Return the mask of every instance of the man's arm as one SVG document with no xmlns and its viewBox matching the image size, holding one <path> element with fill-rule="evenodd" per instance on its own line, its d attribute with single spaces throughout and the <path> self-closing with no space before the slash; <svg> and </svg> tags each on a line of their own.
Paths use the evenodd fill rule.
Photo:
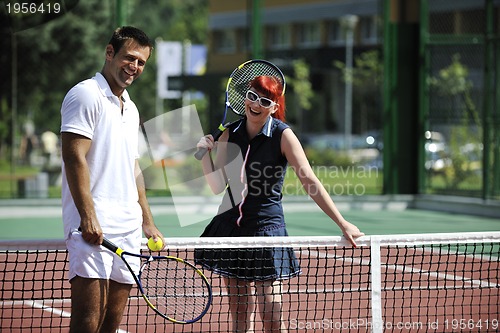
<svg viewBox="0 0 500 333">
<path fill-rule="evenodd" d="M 95 212 L 93 201 L 90 189 L 90 176 L 88 166 L 86 159 L 86 155 L 91 146 L 91 140 L 83 136 L 68 132 L 62 132 L 61 136 L 62 146 L 62 157 L 64 161 L 66 176 L 69 188 L 75 204 L 81 219 L 80 225 L 83 239 L 89 243 L 94 244 L 101 244 L 103 239 L 103 233 Z"/>
</svg>

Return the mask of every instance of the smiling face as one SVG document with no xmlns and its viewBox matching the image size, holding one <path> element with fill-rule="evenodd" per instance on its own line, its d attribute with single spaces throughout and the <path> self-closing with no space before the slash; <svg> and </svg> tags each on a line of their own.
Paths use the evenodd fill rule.
<svg viewBox="0 0 500 333">
<path fill-rule="evenodd" d="M 245 98 L 245 115 L 249 121 L 258 122 L 264 124 L 268 117 L 276 112 L 277 108 L 277 104 L 273 101 L 274 103 L 270 107 L 266 107 L 262 106 L 260 98 L 270 99 L 269 97 L 262 94 L 258 92 L 253 88 L 251 88 L 250 98 Z M 265 105 L 267 103 L 262 103 Z"/>
<path fill-rule="evenodd" d="M 139 77 L 142 73 L 145 65 L 150 55 L 150 48 L 147 46 L 140 46 L 135 40 L 131 39 L 126 41 L 116 54 L 113 47 L 113 46 L 109 44 L 106 48 L 106 62 L 102 71 L 102 73 L 108 82 L 113 92 L 116 96 L 120 96 L 127 87 L 131 85 L 133 81 Z"/>
</svg>

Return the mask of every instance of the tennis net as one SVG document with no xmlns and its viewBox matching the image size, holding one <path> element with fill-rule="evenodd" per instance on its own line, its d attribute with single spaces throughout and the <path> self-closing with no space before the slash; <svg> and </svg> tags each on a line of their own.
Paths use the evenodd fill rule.
<svg viewBox="0 0 500 333">
<path fill-rule="evenodd" d="M 261 318 L 258 311 L 249 320 L 256 332 L 265 332 L 264 327 L 270 325 L 269 316 L 274 311 L 280 312 L 282 327 L 291 332 L 497 332 L 500 328 L 500 232 L 375 236 L 366 236 L 359 239 L 357 248 L 352 248 L 340 237 L 198 238 L 168 239 L 168 249 L 163 253 L 194 261 L 194 254 L 216 249 L 228 249 L 246 260 L 260 260 L 253 256 L 263 251 L 292 248 L 301 267 L 301 275 L 277 283 L 275 301 L 282 300 L 279 307 L 264 307 L 265 318 Z M 68 332 L 70 312 L 70 286 L 66 277 L 67 255 L 63 241 L 0 241 L 0 248 L 0 332 Z M 248 288 L 227 288 L 225 280 L 215 273 L 204 271 L 213 287 L 214 301 L 209 313 L 196 323 L 188 325 L 173 324 L 157 316 L 145 304 L 134 287 L 119 332 L 231 332 L 232 323 L 229 306 L 230 299 L 245 300 L 254 299 L 258 310 L 261 301 L 259 283 Z M 239 303 L 242 313 L 251 313 L 250 303 Z"/>
</svg>

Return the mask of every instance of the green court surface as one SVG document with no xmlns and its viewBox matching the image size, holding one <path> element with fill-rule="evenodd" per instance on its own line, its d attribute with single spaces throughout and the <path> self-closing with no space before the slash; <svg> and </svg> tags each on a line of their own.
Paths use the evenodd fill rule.
<svg viewBox="0 0 500 333">
<path fill-rule="evenodd" d="M 500 222 L 499 218 L 493 218 L 420 210 L 400 208 L 396 209 L 344 209 L 339 205 L 341 211 L 348 221 L 355 223 L 366 235 L 406 234 L 469 232 L 490 231 L 500 231 Z M 61 210 L 56 201 L 48 205 L 13 206 L 5 205 L 0 206 L 0 240 L 11 239 L 63 239 Z M 286 220 L 289 234 L 294 236 L 329 235 L 340 235 L 340 231 L 334 223 L 309 200 L 304 203 L 284 202 Z M 201 234 L 208 221 L 201 222 L 181 227 L 173 209 L 164 209 L 161 204 L 156 203 L 151 206 L 157 225 L 166 237 L 196 237 Z"/>
</svg>

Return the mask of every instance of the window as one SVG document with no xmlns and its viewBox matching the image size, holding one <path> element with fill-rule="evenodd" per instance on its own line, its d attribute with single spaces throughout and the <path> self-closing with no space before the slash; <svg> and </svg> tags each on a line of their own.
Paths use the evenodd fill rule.
<svg viewBox="0 0 500 333">
<path fill-rule="evenodd" d="M 332 21 L 327 22 L 327 40 L 330 45 L 345 45 L 345 35 L 341 26 L 340 21 L 336 20 Z"/>
<path fill-rule="evenodd" d="M 303 47 L 315 47 L 320 46 L 321 42 L 321 29 L 320 22 L 310 22 L 306 23 L 298 24 L 297 35 L 297 40 L 298 46 Z"/>
<path fill-rule="evenodd" d="M 268 39 L 269 45 L 269 49 L 286 49 L 291 47 L 291 27 L 288 23 L 284 25 L 279 25 L 269 27 L 269 35 Z"/>
<path fill-rule="evenodd" d="M 238 44 L 238 50 L 241 52 L 246 52 L 251 50 L 252 48 L 252 41 L 248 29 L 239 29 L 237 34 L 238 34 L 237 42 Z"/>
<path fill-rule="evenodd" d="M 372 16 L 370 17 L 364 17 L 360 18 L 360 26 L 361 42 L 364 44 L 372 44 L 377 43 L 377 37 L 378 33 L 377 24 L 377 18 L 376 16 Z"/>
<path fill-rule="evenodd" d="M 234 30 L 220 30 L 214 32 L 214 44 L 216 52 L 221 53 L 235 53 L 236 49 L 236 34 Z"/>
</svg>

